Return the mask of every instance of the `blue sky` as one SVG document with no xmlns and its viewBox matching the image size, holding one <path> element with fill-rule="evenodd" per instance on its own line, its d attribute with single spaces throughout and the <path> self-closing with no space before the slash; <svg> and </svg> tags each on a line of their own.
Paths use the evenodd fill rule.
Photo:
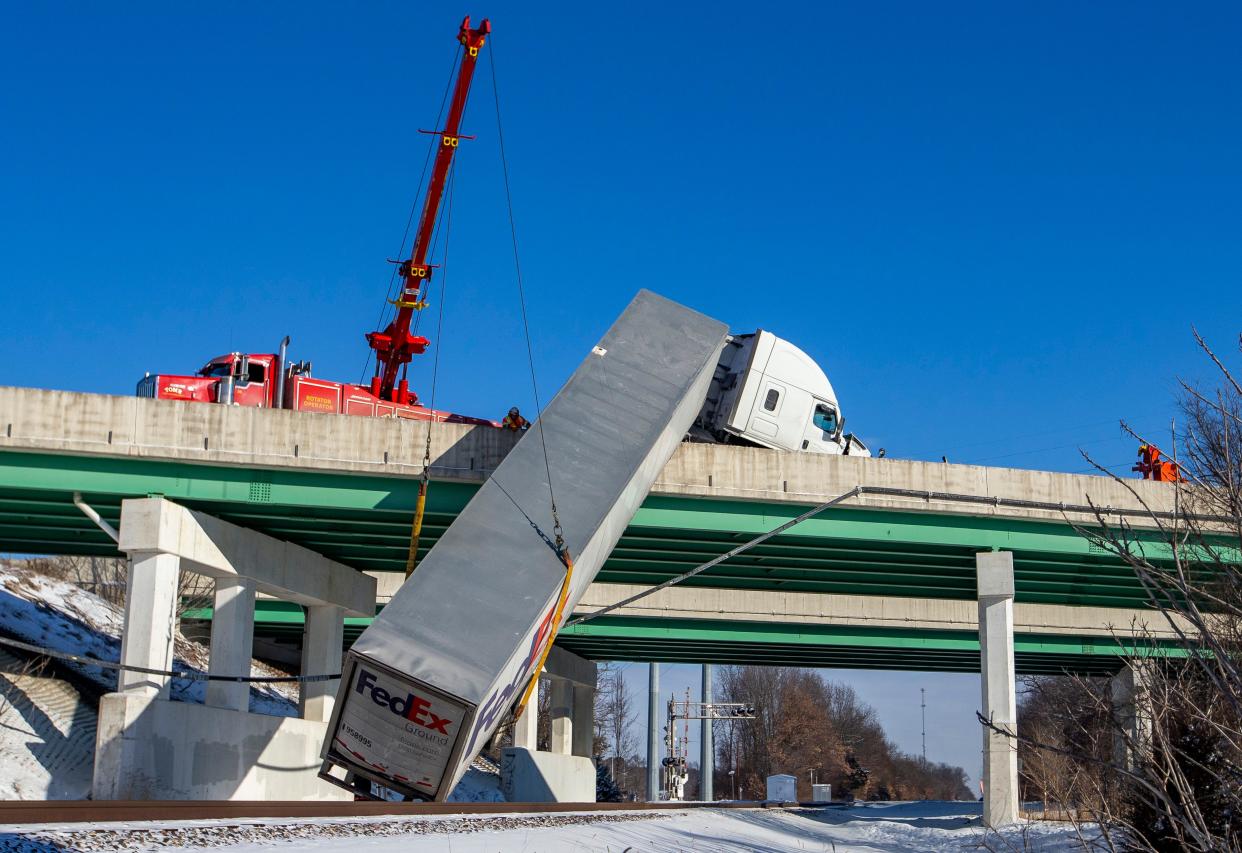
<svg viewBox="0 0 1242 853">
<path fill-rule="evenodd" d="M 0 41 L 0 311 L 0 383 L 129 394 L 143 371 L 187 372 L 225 350 L 270 351 L 286 332 L 322 377 L 360 379 L 373 328 L 421 168 L 453 53 L 455 28 L 463 12 L 490 15 L 540 386 L 553 391 L 639 287 L 648 287 L 726 321 L 739 332 L 763 326 L 802 346 L 828 370 L 852 429 L 893 456 L 1082 471 L 1081 447 L 1106 464 L 1128 469 L 1135 447 L 1116 427 L 1122 417 L 1159 440 L 1167 434 L 1176 376 L 1207 376 L 1188 333 L 1192 323 L 1225 350 L 1239 333 L 1242 202 L 1239 40 L 1242 9 L 1231 3 L 867 4 L 539 5 L 245 3 L 93 5 L 49 2 L 8 6 Z M 512 403 L 531 409 L 488 71 L 485 63 L 466 117 L 457 181 L 437 405 L 498 418 Z M 429 358 L 411 374 L 416 389 L 429 388 Z"/>
</svg>

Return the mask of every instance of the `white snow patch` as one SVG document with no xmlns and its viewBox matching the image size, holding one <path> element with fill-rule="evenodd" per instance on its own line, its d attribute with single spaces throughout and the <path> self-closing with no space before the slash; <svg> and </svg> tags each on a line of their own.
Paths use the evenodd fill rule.
<svg viewBox="0 0 1242 853">
<path fill-rule="evenodd" d="M 39 667 L 0 649 L 0 800 L 80 799 L 89 795 L 92 779 L 96 723 L 96 712 L 89 702 L 68 682 L 42 673 Z"/>
<path fill-rule="evenodd" d="M 500 778 L 498 774 L 484 772 L 471 766 L 446 799 L 450 802 L 506 802 L 500 787 Z"/>
<path fill-rule="evenodd" d="M 120 608 L 74 585 L 47 577 L 16 563 L 0 565 L 0 633 L 45 648 L 111 661 L 119 661 L 124 614 Z M 279 716 L 296 716 L 298 689 L 295 683 L 252 687 L 250 705 L 251 712 Z M 208 647 L 179 635 L 175 641 L 176 669 L 206 673 L 209 656 Z M 61 662 L 67 667 L 81 674 L 108 692 L 115 690 L 118 671 L 79 663 Z M 169 696 L 174 700 L 202 704 L 205 698 L 206 682 L 173 679 Z M 249 672 L 254 676 L 274 676 L 283 674 L 256 661 Z"/>
<path fill-rule="evenodd" d="M 83 680 L 76 683 L 57 676 L 46 658 L 25 658 L 25 653 L 0 647 L 0 799 L 79 799 L 89 795 L 93 766 L 97 695 L 116 690 L 117 670 L 66 661 L 55 662 L 60 672 L 73 671 Z M 16 562 L 0 562 L 0 635 L 49 649 L 110 661 L 118 661 L 124 614 L 118 607 L 74 585 L 41 575 Z M 250 708 L 253 712 L 281 716 L 296 716 L 297 685 L 291 684 L 252 688 Z M 204 673 L 210 655 L 206 646 L 178 636 L 175 643 L 176 668 Z M 205 682 L 174 679 L 169 693 L 174 700 L 202 703 L 205 697 Z M 282 674 L 258 662 L 250 669 L 253 675 L 268 676 Z"/>
</svg>

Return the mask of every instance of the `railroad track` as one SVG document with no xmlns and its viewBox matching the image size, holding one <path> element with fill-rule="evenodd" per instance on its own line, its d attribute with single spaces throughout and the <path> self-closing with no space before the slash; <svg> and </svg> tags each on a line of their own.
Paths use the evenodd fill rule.
<svg viewBox="0 0 1242 853">
<path fill-rule="evenodd" d="M 748 808 L 785 807 L 812 804 L 744 802 L 518 803 L 478 803 L 274 801 L 178 801 L 0 801 L 0 825 L 202 820 L 391 817 L 549 814 L 575 812 L 682 810 L 700 808 Z"/>
</svg>

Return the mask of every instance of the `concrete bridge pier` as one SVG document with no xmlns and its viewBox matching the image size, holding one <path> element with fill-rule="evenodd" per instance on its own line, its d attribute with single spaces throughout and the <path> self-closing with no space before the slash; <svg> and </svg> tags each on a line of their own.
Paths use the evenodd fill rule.
<svg viewBox="0 0 1242 853">
<path fill-rule="evenodd" d="M 1152 723 L 1147 673 L 1151 661 L 1131 659 L 1110 681 L 1114 711 L 1121 728 L 1114 736 L 1114 760 L 1117 765 L 1133 770 L 1141 757 L 1151 749 Z"/>
<path fill-rule="evenodd" d="M 714 798 L 713 786 L 714 764 L 713 724 L 711 719 L 702 719 L 700 726 L 700 800 L 711 802 Z M 702 664 L 701 703 L 712 703 L 712 664 Z M 706 718 L 706 707 L 703 714 Z"/>
<path fill-rule="evenodd" d="M 537 696 L 532 696 L 532 700 L 527 705 L 520 716 L 516 718 L 513 736 L 513 746 L 531 751 L 538 751 L 538 705 Z"/>
<path fill-rule="evenodd" d="M 1016 734 L 1016 683 L 1013 626 L 1013 604 L 1015 592 L 1012 552 L 984 552 L 976 555 L 978 612 L 981 664 L 982 713 L 1004 732 Z M 986 826 L 996 828 L 1015 823 L 1019 815 L 1019 797 L 1016 741 L 1004 733 L 983 727 L 983 821 Z"/>
<path fill-rule="evenodd" d="M 649 697 L 647 728 L 647 801 L 658 801 L 660 797 L 659 690 L 659 662 L 650 662 L 649 667 Z"/>
<path fill-rule="evenodd" d="M 303 636 L 301 663 L 301 672 L 310 674 L 339 672 L 342 666 L 344 641 L 344 608 L 331 604 L 307 605 Z M 338 683 L 334 681 L 302 682 L 299 699 L 299 716 L 304 719 L 325 723 L 329 722 L 333 711 Z"/>
<path fill-rule="evenodd" d="M 239 577 L 227 577 L 215 579 L 210 641 L 209 674 L 227 676 L 249 673 L 253 653 L 255 586 L 252 579 Z M 215 707 L 244 712 L 249 710 L 250 687 L 247 683 L 209 682 L 206 689 L 205 704 Z"/>
<path fill-rule="evenodd" d="M 178 556 L 152 551 L 135 551 L 129 555 L 126 585 L 126 597 L 120 663 L 125 666 L 164 671 L 170 670 L 173 660 L 174 639 L 177 631 L 177 599 L 180 569 Z M 136 696 L 168 698 L 169 676 L 121 669 L 118 673 L 118 691 Z"/>
</svg>

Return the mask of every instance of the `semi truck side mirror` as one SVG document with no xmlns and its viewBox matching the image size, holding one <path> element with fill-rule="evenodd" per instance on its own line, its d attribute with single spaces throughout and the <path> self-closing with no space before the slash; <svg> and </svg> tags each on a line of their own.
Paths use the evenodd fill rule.
<svg viewBox="0 0 1242 853">
<path fill-rule="evenodd" d="M 242 385 L 249 383 L 249 355 L 241 355 L 236 363 L 235 369 L 236 383 Z"/>
</svg>

